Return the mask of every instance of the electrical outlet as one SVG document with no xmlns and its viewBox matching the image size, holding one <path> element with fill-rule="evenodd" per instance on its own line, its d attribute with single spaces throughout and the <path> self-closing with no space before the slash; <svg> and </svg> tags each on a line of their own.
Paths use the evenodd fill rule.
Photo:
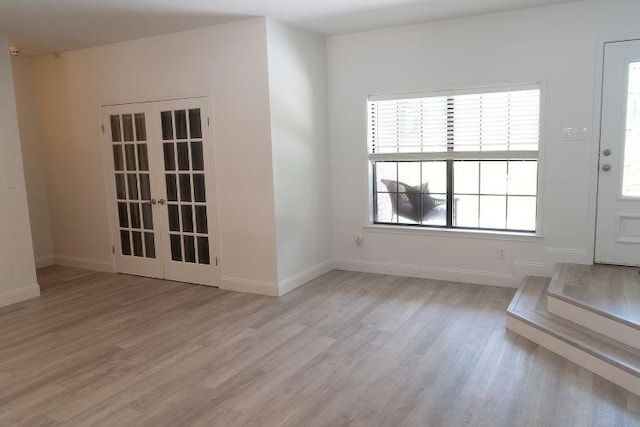
<svg viewBox="0 0 640 427">
<path fill-rule="evenodd" d="M 362 246 L 364 242 L 363 241 L 363 236 L 361 235 L 356 235 L 355 240 L 356 247 L 357 246 Z"/>
<path fill-rule="evenodd" d="M 502 248 L 499 248 L 497 251 L 497 260 L 506 260 L 507 254 L 507 253 L 506 249 Z"/>
</svg>

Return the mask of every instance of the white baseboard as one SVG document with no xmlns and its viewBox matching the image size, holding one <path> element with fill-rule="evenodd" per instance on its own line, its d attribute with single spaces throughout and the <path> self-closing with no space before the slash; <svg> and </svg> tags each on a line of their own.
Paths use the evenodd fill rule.
<svg viewBox="0 0 640 427">
<path fill-rule="evenodd" d="M 35 264 L 36 268 L 41 268 L 53 265 L 55 264 L 54 256 L 55 255 L 51 254 L 49 255 L 41 256 L 35 258 Z"/>
<path fill-rule="evenodd" d="M 32 285 L 25 287 L 0 293 L 0 307 L 16 303 L 33 298 L 40 296 L 40 288 L 37 283 Z"/>
<path fill-rule="evenodd" d="M 322 275 L 332 270 L 333 268 L 333 264 L 332 260 L 326 260 L 307 269 L 301 272 L 282 280 L 278 282 L 279 295 L 281 296 L 297 288 Z"/>
<path fill-rule="evenodd" d="M 626 389 L 640 396 L 640 378 L 584 351 L 546 333 L 518 319 L 508 316 L 506 317 L 506 325 L 508 329 L 565 358 Z"/>
<path fill-rule="evenodd" d="M 521 279 L 513 274 L 482 271 L 476 270 L 469 270 L 418 265 L 371 261 L 336 258 L 333 263 L 333 268 L 342 270 L 383 274 L 400 276 L 451 281 L 478 284 L 499 286 L 517 288 L 521 283 Z"/>
<path fill-rule="evenodd" d="M 278 284 L 273 282 L 258 281 L 254 280 L 223 276 L 221 286 L 220 284 L 220 289 L 224 289 L 270 296 L 279 296 Z"/>
<path fill-rule="evenodd" d="M 105 272 L 115 272 L 111 261 L 107 261 L 91 259 L 62 255 L 54 254 L 53 258 L 56 265 L 60 265 L 70 267 Z"/>
</svg>

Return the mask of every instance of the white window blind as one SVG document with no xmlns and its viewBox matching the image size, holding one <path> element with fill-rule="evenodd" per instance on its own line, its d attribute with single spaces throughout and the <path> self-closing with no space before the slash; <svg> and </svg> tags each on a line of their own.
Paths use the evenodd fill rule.
<svg viewBox="0 0 640 427">
<path fill-rule="evenodd" d="M 391 158 L 412 160 L 424 159 L 487 158 L 536 158 L 539 142 L 540 108 L 540 89 L 528 89 L 446 96 L 430 96 L 417 98 L 370 100 L 368 104 L 370 153 L 371 160 L 381 160 Z"/>
</svg>

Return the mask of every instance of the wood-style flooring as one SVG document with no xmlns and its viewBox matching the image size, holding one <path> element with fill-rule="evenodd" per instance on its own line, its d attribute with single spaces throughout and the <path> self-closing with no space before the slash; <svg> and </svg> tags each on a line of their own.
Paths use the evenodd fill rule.
<svg viewBox="0 0 640 427">
<path fill-rule="evenodd" d="M 599 313 L 615 320 L 623 321 L 627 325 L 640 329 L 640 268 L 597 264 L 593 265 L 569 264 L 562 263 L 552 290 L 555 295 L 561 298 L 595 310 Z"/>
<path fill-rule="evenodd" d="M 333 271 L 278 299 L 158 280 L 56 267 L 39 271 L 42 297 L 0 309 L 0 426 L 347 426 L 640 426 L 640 398 L 504 329 L 504 312 L 515 290 L 502 288 L 339 271 Z"/>
<path fill-rule="evenodd" d="M 588 354 L 608 364 L 639 378 L 640 380 L 640 349 L 628 346 L 606 335 L 601 334 L 549 312 L 547 308 L 547 292 L 550 280 L 546 278 L 536 277 L 528 277 L 507 309 L 507 315 L 515 319 L 541 331 L 548 336 L 559 340 L 578 350 Z"/>
</svg>

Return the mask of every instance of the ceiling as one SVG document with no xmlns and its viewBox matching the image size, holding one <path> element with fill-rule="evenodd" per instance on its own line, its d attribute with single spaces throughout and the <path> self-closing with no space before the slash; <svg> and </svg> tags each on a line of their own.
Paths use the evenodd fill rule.
<svg viewBox="0 0 640 427">
<path fill-rule="evenodd" d="M 0 0 L 0 32 L 9 34 L 12 45 L 20 48 L 25 54 L 36 54 L 77 49 L 186 30 L 259 16 L 270 16 L 322 34 L 333 35 L 412 23 L 432 21 L 569 2 L 575 0 Z"/>
</svg>

